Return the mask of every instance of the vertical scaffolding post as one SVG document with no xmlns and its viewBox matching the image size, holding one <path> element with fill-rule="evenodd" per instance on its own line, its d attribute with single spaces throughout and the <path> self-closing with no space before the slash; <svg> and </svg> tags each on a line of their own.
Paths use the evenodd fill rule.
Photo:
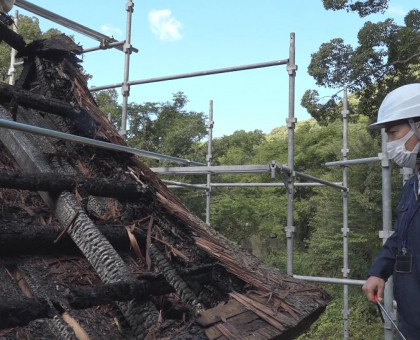
<svg viewBox="0 0 420 340">
<path fill-rule="evenodd" d="M 386 147 L 387 135 L 384 128 L 381 130 L 382 138 L 382 153 L 378 155 L 382 163 L 382 194 L 383 216 L 383 230 L 379 232 L 379 236 L 383 241 L 384 244 L 388 238 L 393 233 L 392 228 L 391 185 L 391 165 L 389 161 Z M 386 283 L 384 294 L 384 306 L 388 312 L 392 315 L 393 303 L 393 282 L 391 276 Z M 391 321 L 385 318 L 384 329 L 384 340 L 392 340 L 394 339 Z"/>
<path fill-rule="evenodd" d="M 285 228 L 287 243 L 287 275 L 293 275 L 293 258 L 294 238 L 295 230 L 293 218 L 294 208 L 293 202 L 294 198 L 294 131 L 296 120 L 294 113 L 295 89 L 295 80 L 297 67 L 295 63 L 295 33 L 291 33 L 290 37 L 289 60 L 287 65 L 287 69 L 289 76 L 289 115 L 287 120 L 288 136 L 288 166 L 290 170 L 287 181 L 288 200 L 287 207 L 287 225 Z"/>
<path fill-rule="evenodd" d="M 126 6 L 127 15 L 126 32 L 126 38 L 125 42 L 123 46 L 123 50 L 125 54 L 124 75 L 124 80 L 123 85 L 121 91 L 123 98 L 122 114 L 121 123 L 120 135 L 124 138 L 126 138 L 127 128 L 127 115 L 128 99 L 130 90 L 130 86 L 128 83 L 129 79 L 129 75 L 130 57 L 132 51 L 131 38 L 131 28 L 132 14 L 134 10 L 134 4 L 132 0 L 128 0 Z"/>
<path fill-rule="evenodd" d="M 343 226 L 342 230 L 343 242 L 343 266 L 342 271 L 343 279 L 347 279 L 349 274 L 348 259 L 348 235 L 349 231 L 348 224 L 348 189 L 342 190 L 343 204 Z M 347 98 L 347 89 L 345 86 L 344 90 L 342 115 L 343 119 L 343 149 L 341 150 L 343 158 L 343 161 L 347 161 L 349 152 L 348 145 L 348 114 L 349 114 Z M 348 294 L 348 285 L 343 285 L 343 308 L 342 312 L 343 318 L 343 329 L 344 333 L 343 336 L 344 340 L 349 339 L 349 317 Z M 343 186 L 347 188 L 348 186 L 348 166 L 343 164 Z"/>
<path fill-rule="evenodd" d="M 214 124 L 213 119 L 213 100 L 210 100 L 209 114 L 208 127 L 208 152 L 206 157 L 207 159 L 207 165 L 211 167 L 212 157 L 212 133 Z M 210 172 L 207 176 L 206 198 L 206 224 L 210 226 L 210 211 L 211 189 L 211 176 Z"/>
<path fill-rule="evenodd" d="M 13 47 L 11 50 L 11 54 L 10 67 L 8 71 L 9 81 L 9 85 L 13 85 L 15 84 L 16 70 L 15 66 L 16 60 L 16 56 L 17 52 Z M 14 19 L 15 25 L 13 25 L 13 31 L 17 33 L 18 17 L 18 12 L 16 9 Z"/>
</svg>

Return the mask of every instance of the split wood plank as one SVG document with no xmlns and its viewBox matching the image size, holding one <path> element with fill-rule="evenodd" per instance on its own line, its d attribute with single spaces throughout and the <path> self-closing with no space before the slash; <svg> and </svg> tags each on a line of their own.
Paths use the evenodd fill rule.
<svg viewBox="0 0 420 340">
<path fill-rule="evenodd" d="M 242 294 L 236 293 L 229 293 L 232 297 L 241 303 L 248 309 L 252 311 L 262 318 L 265 321 L 279 330 L 282 331 L 287 330 L 277 319 L 273 317 L 274 311 L 270 308 Z"/>
<path fill-rule="evenodd" d="M 215 307 L 202 312 L 200 316 L 196 320 L 201 326 L 206 327 L 221 321 L 226 320 L 231 317 L 239 314 L 244 313 L 247 311 L 242 304 L 237 301 L 231 298 L 226 304 L 220 304 Z"/>
</svg>

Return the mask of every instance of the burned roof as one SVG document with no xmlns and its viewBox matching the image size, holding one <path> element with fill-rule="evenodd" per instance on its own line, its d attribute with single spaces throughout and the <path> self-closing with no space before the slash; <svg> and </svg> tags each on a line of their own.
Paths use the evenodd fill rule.
<svg viewBox="0 0 420 340">
<path fill-rule="evenodd" d="M 212 229 L 187 209 L 167 188 L 156 175 L 133 155 L 2 128 L 0 132 L 0 273 L 0 336 L 9 339 L 21 338 L 100 339 L 105 337 L 118 339 L 290 339 L 304 331 L 322 313 L 331 297 L 320 288 L 295 279 L 265 264 Z M 53 50 L 48 50 L 49 43 L 44 41 L 25 49 L 25 63 L 22 73 L 15 86 L 0 84 L 0 118 L 123 145 L 124 141 L 99 109 L 89 91 L 74 54 L 74 48 L 65 37 L 54 37 Z"/>
</svg>

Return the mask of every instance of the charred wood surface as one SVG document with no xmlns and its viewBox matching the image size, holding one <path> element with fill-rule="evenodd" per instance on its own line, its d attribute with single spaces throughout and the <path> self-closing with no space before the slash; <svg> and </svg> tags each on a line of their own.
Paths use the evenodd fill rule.
<svg viewBox="0 0 420 340">
<path fill-rule="evenodd" d="M 185 301 L 189 303 L 195 308 L 202 308 L 194 292 L 190 288 L 187 284 L 182 278 L 176 270 L 156 246 L 152 244 L 150 247 L 150 253 L 152 260 L 168 282 L 174 289 L 181 298 Z"/>
<path fill-rule="evenodd" d="M 135 280 L 128 282 L 120 282 L 103 285 L 95 287 L 67 287 L 66 297 L 71 307 L 77 309 L 82 309 L 110 303 L 114 301 L 128 301 L 132 299 L 143 300 L 147 298 L 151 295 L 156 296 L 165 295 L 176 291 L 165 279 L 162 275 L 148 275 L 147 273 L 141 275 Z M 182 277 L 187 283 L 193 282 L 203 284 L 209 284 L 211 281 L 211 267 L 205 266 L 204 267 L 183 274 Z M 208 271 L 202 274 L 203 269 Z"/>
<path fill-rule="evenodd" d="M 111 197 L 123 200 L 138 200 L 148 194 L 150 197 L 151 193 L 146 186 L 140 186 L 135 183 L 129 183 L 120 181 L 95 178 L 76 178 L 73 176 L 67 176 L 55 173 L 16 173 L 0 171 L 0 187 L 36 191 L 59 192 L 65 191 L 82 190 L 84 193 L 95 196 Z"/>
<path fill-rule="evenodd" d="M 9 85 L 8 84 L 0 83 L 0 103 L 8 105 L 7 104 L 13 100 L 14 100 L 16 104 L 23 106 L 27 108 L 31 108 L 39 110 L 45 112 L 67 117 L 71 117 L 80 116 L 80 109 L 58 99 L 52 98 L 48 98 L 43 95 L 32 93 L 32 92 Z"/>
<path fill-rule="evenodd" d="M 82 309 L 92 307 L 98 305 L 108 304 L 114 301 L 128 301 L 134 299 L 143 300 L 149 297 L 149 295 L 164 295 L 175 291 L 163 278 L 157 279 L 148 281 L 146 280 L 136 280 L 129 282 L 121 282 L 113 283 L 96 287 L 70 287 L 66 295 L 67 298 L 71 307 L 77 309 Z"/>
<path fill-rule="evenodd" d="M 13 221 L 4 221 L 0 233 L 0 255 L 6 256 L 30 254 L 56 254 L 77 253 L 78 249 L 76 245 L 70 237 L 65 236 L 58 239 L 61 232 L 48 225 L 22 225 Z M 100 231 L 108 240 L 114 248 L 120 251 L 129 251 L 130 247 L 130 240 L 125 229 L 121 226 L 101 226 Z M 146 236 L 142 234 L 139 230 L 135 230 L 132 234 L 136 237 L 138 244 L 145 244 L 145 240 Z"/>
<path fill-rule="evenodd" d="M 4 41 L 10 46 L 15 49 L 19 51 L 23 49 L 26 45 L 26 44 L 23 38 L 18 34 L 8 28 L 7 26 L 0 22 L 0 43 L 2 40 Z"/>
<path fill-rule="evenodd" d="M 41 318 L 52 318 L 54 314 L 51 310 L 49 306 L 46 301 L 27 298 L 18 299 L 12 300 L 9 298 L 4 296 L 0 296 L 0 329 L 9 328 L 18 326 L 22 326 L 26 325 L 33 320 Z"/>
</svg>

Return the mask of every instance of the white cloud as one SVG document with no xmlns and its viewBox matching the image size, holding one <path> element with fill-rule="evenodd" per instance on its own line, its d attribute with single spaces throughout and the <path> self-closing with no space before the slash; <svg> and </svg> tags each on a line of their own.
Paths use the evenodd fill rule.
<svg viewBox="0 0 420 340">
<path fill-rule="evenodd" d="M 171 10 L 167 9 L 162 10 L 151 10 L 148 16 L 151 30 L 154 34 L 158 36 L 160 40 L 170 40 L 168 41 L 178 40 L 182 38 L 182 34 L 179 32 L 182 27 L 182 23 L 173 17 Z"/>
<path fill-rule="evenodd" d="M 114 35 L 118 36 L 122 36 L 123 33 L 121 29 L 120 28 L 105 24 L 101 26 L 101 29 L 103 33 L 109 36 L 114 36 Z"/>
<path fill-rule="evenodd" d="M 407 13 L 408 12 L 401 7 L 402 6 L 389 5 L 389 6 L 386 12 L 394 16 L 405 16 Z"/>
</svg>

